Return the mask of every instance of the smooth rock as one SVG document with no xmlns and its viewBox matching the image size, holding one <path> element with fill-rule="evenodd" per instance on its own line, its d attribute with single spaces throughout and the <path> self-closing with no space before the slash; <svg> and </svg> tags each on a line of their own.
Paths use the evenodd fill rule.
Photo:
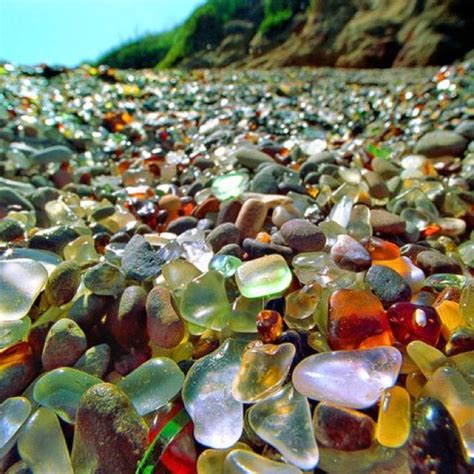
<svg viewBox="0 0 474 474">
<path fill-rule="evenodd" d="M 17 220 L 9 218 L 5 218 L 0 220 L 0 241 L 10 242 L 19 239 L 23 238 L 24 234 L 24 228 Z"/>
<path fill-rule="evenodd" d="M 230 223 L 224 223 L 219 225 L 208 234 L 207 241 L 211 246 L 214 252 L 216 253 L 220 250 L 226 245 L 233 244 L 238 244 L 240 241 L 240 230 L 234 224 Z"/>
<path fill-rule="evenodd" d="M 42 354 L 42 363 L 45 370 L 51 370 L 58 367 L 73 365 L 85 351 L 87 347 L 87 341 L 86 336 L 80 327 L 72 319 L 63 318 L 56 322 L 50 329 L 46 338 Z"/>
<path fill-rule="evenodd" d="M 74 321 L 84 330 L 89 328 L 100 321 L 101 318 L 106 314 L 107 310 L 111 306 L 113 299 L 108 296 L 102 296 L 91 293 L 82 295 L 75 300 L 69 311 L 69 318 Z"/>
<path fill-rule="evenodd" d="M 374 349 L 347 351 L 337 351 L 318 354 L 309 357 L 300 362 L 293 371 L 292 379 L 295 387 L 300 393 L 311 399 L 330 402 L 350 408 L 366 408 L 372 406 L 380 397 L 384 389 L 391 387 L 395 384 L 401 367 L 402 357 L 400 352 L 392 347 L 381 347 Z"/>
<path fill-rule="evenodd" d="M 454 258 L 448 257 L 439 252 L 430 250 L 419 252 L 416 258 L 416 263 L 427 275 L 431 275 L 439 273 L 443 273 L 462 274 L 462 270 L 461 266 Z"/>
<path fill-rule="evenodd" d="M 147 340 L 146 327 L 146 299 L 147 295 L 145 290 L 138 286 L 133 285 L 126 288 L 120 297 L 119 304 L 115 304 L 108 312 L 106 321 L 106 325 L 116 341 L 124 348 L 138 347 L 146 344 Z"/>
<path fill-rule="evenodd" d="M 240 164 L 245 167 L 251 169 L 255 169 L 263 163 L 275 163 L 271 156 L 256 149 L 243 147 L 236 150 L 235 156 Z"/>
<path fill-rule="evenodd" d="M 344 270 L 359 272 L 366 270 L 371 266 L 372 259 L 369 253 L 361 244 L 351 237 L 347 235 L 338 235 L 336 242 L 332 247 L 330 253 L 331 256 L 337 265 Z"/>
<path fill-rule="evenodd" d="M 120 389 L 110 384 L 102 383 L 94 386 L 87 390 L 82 397 L 78 406 L 72 453 L 72 463 L 75 474 L 88 474 L 92 472 L 110 474 L 134 472 L 148 445 L 147 437 L 148 429 L 141 417 L 139 417 L 129 400 Z"/>
<path fill-rule="evenodd" d="M 122 270 L 126 277 L 142 282 L 151 280 L 161 273 L 161 268 L 164 262 L 150 244 L 140 235 L 134 235 L 131 240 L 127 243 L 122 257 L 121 266 Z"/>
<path fill-rule="evenodd" d="M 60 145 L 56 145 L 44 149 L 33 154 L 32 154 L 31 158 L 35 164 L 61 163 L 65 162 L 69 162 L 73 155 L 72 150 L 67 147 Z"/>
<path fill-rule="evenodd" d="M 389 212 L 382 209 L 372 209 L 370 213 L 370 223 L 375 233 L 388 234 L 392 234 L 396 235 L 405 233 L 406 228 L 406 223 L 404 219 L 397 215 Z"/>
<path fill-rule="evenodd" d="M 380 265 L 373 265 L 367 272 L 365 278 L 365 282 L 368 287 L 381 301 L 385 309 L 386 309 L 396 302 L 406 301 L 410 301 L 412 296 L 412 292 L 410 287 L 406 281 L 395 271 L 388 267 Z"/>
<path fill-rule="evenodd" d="M 192 216 L 183 216 L 175 219 L 168 225 L 167 231 L 175 234 L 180 235 L 189 230 L 196 228 L 199 220 Z"/>
<path fill-rule="evenodd" d="M 438 130 L 427 133 L 420 138 L 414 149 L 414 153 L 426 156 L 426 157 L 435 158 L 445 156 L 453 156 L 455 157 L 462 156 L 467 147 L 468 143 L 466 138 L 454 132 L 441 130 Z"/>
<path fill-rule="evenodd" d="M 68 226 L 56 226 L 50 228 L 38 231 L 32 236 L 29 242 L 29 248 L 34 249 L 51 251 L 59 255 L 62 255 L 63 250 L 67 244 L 77 239 L 80 235 L 76 230 Z"/>
<path fill-rule="evenodd" d="M 153 342 L 159 347 L 170 349 L 177 346 L 183 338 L 185 333 L 185 325 L 183 320 L 177 313 L 174 308 L 171 301 L 171 293 L 164 287 L 157 286 L 150 291 L 146 300 L 146 327 L 148 335 Z"/>
<path fill-rule="evenodd" d="M 106 374 L 111 358 L 111 347 L 107 344 L 104 343 L 90 348 L 78 359 L 74 365 L 75 368 L 95 377 L 102 378 Z"/>
<path fill-rule="evenodd" d="M 115 296 L 122 291 L 125 285 L 125 277 L 118 267 L 107 262 L 102 262 L 87 270 L 83 279 L 85 287 L 95 294 L 105 296 Z"/>
<path fill-rule="evenodd" d="M 245 201 L 240 210 L 235 223 L 240 232 L 240 239 L 243 240 L 246 238 L 255 238 L 258 232 L 262 229 L 267 213 L 268 209 L 265 203 L 257 199 L 252 198 Z"/>
<path fill-rule="evenodd" d="M 81 268 L 75 261 L 65 261 L 56 267 L 49 278 L 45 290 L 45 296 L 48 302 L 52 306 L 60 306 L 72 300 L 78 289 L 81 281 Z"/>
<path fill-rule="evenodd" d="M 280 231 L 282 236 L 289 246 L 297 252 L 305 252 L 318 251 L 324 248 L 326 241 L 326 237 L 323 231 L 319 227 L 304 219 L 293 219 L 284 223 L 281 227 Z"/>
</svg>

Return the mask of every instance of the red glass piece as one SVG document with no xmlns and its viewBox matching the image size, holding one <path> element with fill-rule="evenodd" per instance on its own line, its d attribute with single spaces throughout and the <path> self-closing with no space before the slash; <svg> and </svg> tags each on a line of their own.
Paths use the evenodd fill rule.
<svg viewBox="0 0 474 474">
<path fill-rule="evenodd" d="M 439 339 L 441 331 L 441 321 L 435 309 L 430 306 L 417 305 L 409 302 L 399 302 L 391 306 L 387 311 L 388 319 L 393 333 L 397 341 L 405 345 L 415 340 L 420 340 L 435 347 Z"/>
</svg>

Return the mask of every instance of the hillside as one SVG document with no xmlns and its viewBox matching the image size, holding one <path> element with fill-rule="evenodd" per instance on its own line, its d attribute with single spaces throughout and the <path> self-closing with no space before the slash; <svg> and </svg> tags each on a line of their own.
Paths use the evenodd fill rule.
<svg viewBox="0 0 474 474">
<path fill-rule="evenodd" d="M 185 68 L 254 67 L 267 68 L 298 65 L 352 67 L 358 68 L 402 66 L 419 66 L 445 64 L 464 57 L 474 46 L 474 2 L 470 0 L 210 0 L 196 9 L 183 24 L 170 32 L 148 36 L 120 46 L 97 60 L 114 67 L 135 68 L 156 66 L 161 69 L 177 67 Z"/>
</svg>

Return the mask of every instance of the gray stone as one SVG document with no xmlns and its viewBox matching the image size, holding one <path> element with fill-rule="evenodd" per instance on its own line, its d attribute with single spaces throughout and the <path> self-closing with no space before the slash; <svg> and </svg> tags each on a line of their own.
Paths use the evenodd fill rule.
<svg viewBox="0 0 474 474">
<path fill-rule="evenodd" d="M 114 296 L 118 295 L 125 288 L 125 277 L 118 267 L 107 262 L 102 262 L 87 270 L 84 276 L 84 284 L 86 288 L 97 295 Z"/>
<path fill-rule="evenodd" d="M 142 235 L 134 235 L 132 239 L 127 244 L 123 254 L 121 267 L 126 277 L 141 281 L 150 281 L 161 273 L 161 267 L 164 262 L 159 258 L 158 254 Z"/>
<path fill-rule="evenodd" d="M 111 352 L 110 346 L 106 344 L 99 344 L 101 345 L 94 346 L 88 349 L 77 361 L 74 365 L 74 368 L 90 374 L 101 379 L 106 374 L 108 366 L 110 362 Z"/>
<path fill-rule="evenodd" d="M 65 246 L 69 243 L 78 238 L 80 235 L 76 230 L 68 226 L 57 226 L 42 230 L 41 230 L 32 236 L 29 242 L 29 247 L 34 249 L 47 250 L 61 255 Z"/>
<path fill-rule="evenodd" d="M 229 244 L 238 244 L 240 240 L 240 231 L 234 224 L 230 223 L 221 224 L 211 231 L 207 238 L 207 241 L 211 246 L 214 252 L 218 252 L 223 247 Z"/>
<path fill-rule="evenodd" d="M 280 233 L 288 245 L 297 252 L 304 252 L 319 251 L 324 248 L 326 241 L 325 235 L 320 228 L 304 219 L 293 219 L 286 222 L 281 226 Z"/>
<path fill-rule="evenodd" d="M 389 267 L 378 265 L 374 265 L 366 272 L 365 281 L 367 286 L 381 301 L 385 309 L 397 302 L 406 301 L 411 301 L 412 292 L 410 287 L 403 277 Z"/>
<path fill-rule="evenodd" d="M 4 241 L 9 242 L 22 238 L 24 235 L 24 231 L 23 227 L 19 222 L 14 219 L 9 218 L 5 218 L 0 221 L 0 241 Z"/>
<path fill-rule="evenodd" d="M 42 362 L 44 370 L 48 371 L 59 367 L 68 366 L 72 366 L 86 350 L 87 346 L 87 340 L 85 335 L 81 328 L 73 321 L 67 318 L 64 318 L 57 321 L 50 329 L 46 338 L 42 354 Z"/>
<path fill-rule="evenodd" d="M 176 219 L 171 222 L 168 227 L 166 231 L 179 235 L 189 230 L 193 229 L 197 226 L 198 220 L 197 218 L 190 216 L 184 216 Z"/>
<path fill-rule="evenodd" d="M 474 140 L 474 120 L 465 120 L 458 125 L 454 131 L 458 134 L 464 137 L 469 140 Z"/>
<path fill-rule="evenodd" d="M 416 258 L 416 264 L 428 275 L 439 273 L 443 273 L 462 274 L 462 269 L 460 264 L 455 259 L 448 257 L 437 251 L 431 250 L 419 252 Z"/>
<path fill-rule="evenodd" d="M 44 149 L 33 154 L 31 158 L 35 163 L 40 164 L 56 163 L 69 162 L 73 155 L 72 150 L 65 146 L 60 145 L 56 145 Z"/>
<path fill-rule="evenodd" d="M 241 165 L 250 169 L 255 169 L 263 163 L 275 163 L 271 156 L 256 149 L 248 148 L 243 147 L 236 151 L 235 156 Z"/>
<path fill-rule="evenodd" d="M 439 130 L 427 133 L 420 138 L 414 149 L 415 153 L 423 155 L 427 157 L 433 158 L 445 156 L 462 156 L 467 147 L 468 143 L 467 139 L 456 132 Z"/>
<path fill-rule="evenodd" d="M 382 209 L 372 209 L 370 213 L 370 223 L 375 233 L 390 234 L 403 234 L 406 229 L 406 224 L 405 220 L 401 217 L 395 214 L 389 212 Z"/>
</svg>

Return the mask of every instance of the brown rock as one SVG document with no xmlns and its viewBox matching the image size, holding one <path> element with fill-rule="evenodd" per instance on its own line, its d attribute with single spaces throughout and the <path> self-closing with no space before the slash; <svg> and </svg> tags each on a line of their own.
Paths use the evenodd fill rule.
<svg viewBox="0 0 474 474">
<path fill-rule="evenodd" d="M 71 460 L 75 474 L 86 474 L 94 473 L 100 474 L 134 473 L 146 449 L 148 428 L 136 411 L 127 397 L 118 387 L 107 383 L 100 383 L 87 390 L 82 397 L 78 406 Z"/>
</svg>

